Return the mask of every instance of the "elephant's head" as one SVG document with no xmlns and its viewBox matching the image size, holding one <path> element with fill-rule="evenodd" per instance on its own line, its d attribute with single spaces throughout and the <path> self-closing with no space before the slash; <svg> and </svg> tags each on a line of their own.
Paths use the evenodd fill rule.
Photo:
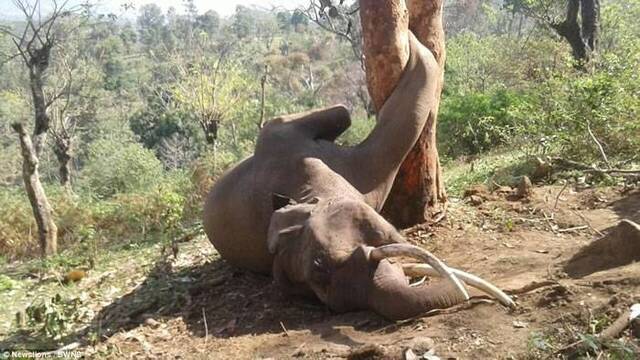
<svg viewBox="0 0 640 360">
<path fill-rule="evenodd" d="M 354 310 L 370 309 L 389 319 L 403 319 L 415 316 L 436 308 L 445 308 L 465 301 L 469 297 L 461 284 L 445 280 L 423 286 L 410 286 L 402 266 L 389 261 L 389 257 L 403 256 L 433 263 L 429 253 L 406 242 L 396 229 L 364 202 L 346 197 L 335 197 L 324 199 L 315 199 L 310 203 L 286 205 L 275 212 L 271 221 L 268 237 L 269 250 L 275 255 L 273 273 L 277 283 L 296 293 L 314 294 L 332 309 L 339 312 Z M 441 269 L 453 277 L 451 269 Z"/>
</svg>

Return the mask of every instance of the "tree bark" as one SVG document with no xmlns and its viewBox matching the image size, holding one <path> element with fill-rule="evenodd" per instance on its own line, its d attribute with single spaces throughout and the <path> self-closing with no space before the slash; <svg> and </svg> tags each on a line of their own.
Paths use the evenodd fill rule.
<svg viewBox="0 0 640 360">
<path fill-rule="evenodd" d="M 409 20 L 408 11 L 404 0 L 390 0 L 386 1 L 366 0 L 360 0 L 360 14 L 363 32 L 363 52 L 365 56 L 365 62 L 367 86 L 375 109 L 379 111 L 396 86 L 402 74 L 409 57 L 409 49 L 408 36 Z"/>
<path fill-rule="evenodd" d="M 55 138 L 54 152 L 58 161 L 59 165 L 59 179 L 61 186 L 69 190 L 71 189 L 71 143 L 70 139 L 65 137 L 63 138 Z"/>
<path fill-rule="evenodd" d="M 591 52 L 597 51 L 599 36 L 600 28 L 600 0 L 582 0 L 581 5 L 582 29 L 582 35 L 585 42 Z"/>
<path fill-rule="evenodd" d="M 35 118 L 35 123 L 33 135 L 33 144 L 36 156 L 39 157 L 43 148 L 47 133 L 50 127 L 50 118 L 47 112 L 49 106 L 44 94 L 44 75 L 49 63 L 50 51 L 49 45 L 44 45 L 41 49 L 35 51 L 28 62 L 30 82 L 30 88 L 32 95 Z"/>
<path fill-rule="evenodd" d="M 572 49 L 573 56 L 576 60 L 583 61 L 587 59 L 587 50 L 586 45 L 582 38 L 581 29 L 578 19 L 578 16 L 580 12 L 580 0 L 569 0 L 567 4 L 567 11 L 565 20 L 558 24 L 553 25 L 554 28 L 560 36 L 564 37 L 569 43 Z"/>
<path fill-rule="evenodd" d="M 589 61 L 592 53 L 597 50 L 597 46 L 600 28 L 600 0 L 569 0 L 567 4 L 566 18 L 563 22 L 551 25 L 559 35 L 566 39 L 571 46 L 574 59 L 584 64 Z"/>
<path fill-rule="evenodd" d="M 388 199 L 381 213 L 396 226 L 403 228 L 434 220 L 446 211 L 447 198 L 442 177 L 436 138 L 437 116 L 429 118 L 418 141 L 401 166 Z M 409 28 L 424 45 L 431 50 L 441 68 L 439 96 L 443 84 L 444 64 L 446 58 L 444 34 L 442 21 L 443 11 L 443 0 L 412 0 L 408 2 L 409 14 Z M 375 102 L 375 106 L 379 109 L 381 103 Z M 379 22 L 383 18 L 379 17 L 375 19 Z M 370 91 L 377 91 L 370 86 Z M 432 113 L 437 114 L 437 109 Z"/>
<path fill-rule="evenodd" d="M 25 188 L 36 220 L 42 257 L 46 257 L 57 252 L 57 228 L 53 220 L 52 210 L 40 181 L 38 169 L 38 158 L 33 144 L 21 123 L 14 123 L 12 126 L 18 135 L 20 143 L 23 160 L 23 179 L 25 184 Z"/>
</svg>

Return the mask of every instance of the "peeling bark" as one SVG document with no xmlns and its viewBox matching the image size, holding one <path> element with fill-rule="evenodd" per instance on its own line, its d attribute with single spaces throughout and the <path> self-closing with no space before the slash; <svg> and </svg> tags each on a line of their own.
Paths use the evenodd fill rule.
<svg viewBox="0 0 640 360">
<path fill-rule="evenodd" d="M 44 257 L 57 253 L 57 228 L 53 220 L 52 210 L 40 181 L 38 167 L 38 158 L 33 144 L 31 139 L 27 134 L 22 124 L 18 123 L 14 123 L 12 127 L 18 135 L 20 143 L 23 160 L 23 178 L 27 194 L 36 220 L 41 251 L 41 255 Z"/>
<path fill-rule="evenodd" d="M 396 86 L 402 74 L 409 57 L 408 28 L 409 20 L 408 11 L 404 0 L 377 1 L 373 0 L 360 0 L 360 14 L 363 32 L 363 52 L 365 56 L 366 79 L 369 92 L 375 109 L 379 111 Z"/>
<path fill-rule="evenodd" d="M 436 133 L 438 108 L 436 108 L 428 120 L 418 141 L 403 163 L 401 167 L 383 212 L 399 227 L 407 227 L 433 220 L 446 211 L 447 198 L 444 186 L 437 147 Z M 441 69 L 438 97 L 438 106 L 444 78 L 444 65 L 446 57 L 445 38 L 443 27 L 443 0 L 413 0 L 408 2 L 410 17 L 410 29 L 417 37 L 433 54 Z"/>
</svg>

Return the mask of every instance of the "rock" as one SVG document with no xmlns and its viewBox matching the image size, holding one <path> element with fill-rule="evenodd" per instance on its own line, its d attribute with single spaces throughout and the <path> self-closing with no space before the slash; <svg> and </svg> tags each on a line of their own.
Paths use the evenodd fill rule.
<svg viewBox="0 0 640 360">
<path fill-rule="evenodd" d="M 565 264 L 563 269 L 566 274 L 573 278 L 580 278 L 596 272 L 615 268 L 627 265 L 640 260 L 640 226 L 632 221 L 623 218 L 616 227 L 609 231 L 607 235 L 592 242 L 575 253 L 569 261 Z"/>
<path fill-rule="evenodd" d="M 477 195 L 471 195 L 469 198 L 469 203 L 473 205 L 474 206 L 478 206 L 482 204 L 486 200 L 482 197 Z"/>
<path fill-rule="evenodd" d="M 27 316 L 25 310 L 21 310 L 17 312 L 16 313 L 16 324 L 18 328 L 22 328 L 22 327 L 26 326 L 27 322 Z"/>
<path fill-rule="evenodd" d="M 536 159 L 535 170 L 533 171 L 532 176 L 533 179 L 537 180 L 549 177 L 552 173 L 553 172 L 553 168 L 551 164 L 542 160 L 543 159 L 537 158 Z"/>
<path fill-rule="evenodd" d="M 411 350 L 413 349 L 408 349 L 403 352 L 403 360 L 418 360 L 418 356 Z"/>
<path fill-rule="evenodd" d="M 426 337 L 415 337 L 406 343 L 406 347 L 414 350 L 418 354 L 423 354 L 435 348 L 435 342 L 432 338 Z"/>
<path fill-rule="evenodd" d="M 531 181 L 528 176 L 523 176 L 520 181 L 519 185 L 518 186 L 516 194 L 518 198 L 523 199 L 529 198 L 532 195 L 533 191 L 533 186 Z"/>
<path fill-rule="evenodd" d="M 465 190 L 464 195 L 463 193 L 463 198 L 467 198 L 475 195 L 483 197 L 490 193 L 486 185 L 482 184 L 477 184 Z"/>
<path fill-rule="evenodd" d="M 513 189 L 509 186 L 500 186 L 494 190 L 494 193 L 500 195 L 507 195 L 512 193 L 513 191 Z"/>
<path fill-rule="evenodd" d="M 156 328 L 160 326 L 161 325 L 160 322 L 159 322 L 152 318 L 147 318 L 144 322 L 144 324 L 153 328 Z"/>
<path fill-rule="evenodd" d="M 430 350 L 430 351 L 422 355 L 422 359 L 427 360 L 441 360 L 441 358 L 435 354 L 434 350 Z M 449 358 L 447 359 L 451 359 L 453 358 Z M 453 359 L 455 359 L 454 357 Z"/>
<path fill-rule="evenodd" d="M 528 323 L 521 321 L 513 321 L 513 324 L 514 328 L 526 328 L 528 325 Z"/>
<path fill-rule="evenodd" d="M 381 345 L 373 344 L 368 344 L 357 348 L 351 351 L 347 357 L 348 360 L 373 360 L 380 359 L 380 360 L 389 358 L 389 357 L 385 349 Z"/>
</svg>

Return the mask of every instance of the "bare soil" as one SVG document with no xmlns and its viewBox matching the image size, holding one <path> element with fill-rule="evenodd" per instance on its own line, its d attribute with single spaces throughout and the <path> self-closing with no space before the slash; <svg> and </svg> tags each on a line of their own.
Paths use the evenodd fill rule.
<svg viewBox="0 0 640 360">
<path fill-rule="evenodd" d="M 640 191 L 623 193 L 613 188 L 576 190 L 571 187 L 547 186 L 534 189 L 528 199 L 515 199 L 508 194 L 477 194 L 483 201 L 452 201 L 447 219 L 431 229 L 422 225 L 405 232 L 410 241 L 432 251 L 452 266 L 477 274 L 506 290 L 530 289 L 515 295 L 519 308 L 510 311 L 497 303 L 476 297 L 470 304 L 429 316 L 393 324 L 370 312 L 333 314 L 320 303 L 284 297 L 269 278 L 231 268 L 220 259 L 205 238 L 182 244 L 178 258 L 171 262 L 158 262 L 143 276 L 133 276 L 123 263 L 122 273 L 96 276 L 83 285 L 91 288 L 108 286 L 113 277 L 132 276 L 126 293 L 111 302 L 94 301 L 95 316 L 88 327 L 65 339 L 66 343 L 80 340 L 81 350 L 89 357 L 124 358 L 213 358 L 217 359 L 294 358 L 308 359 L 347 358 L 357 359 L 406 357 L 407 348 L 417 355 L 434 354 L 443 359 L 525 359 L 570 357 L 576 346 L 569 345 L 591 334 L 599 333 L 632 304 L 640 302 L 640 236 L 617 226 L 623 218 L 640 223 Z M 616 342 L 622 350 L 611 344 L 602 357 L 637 358 L 639 342 L 627 329 Z"/>
</svg>

